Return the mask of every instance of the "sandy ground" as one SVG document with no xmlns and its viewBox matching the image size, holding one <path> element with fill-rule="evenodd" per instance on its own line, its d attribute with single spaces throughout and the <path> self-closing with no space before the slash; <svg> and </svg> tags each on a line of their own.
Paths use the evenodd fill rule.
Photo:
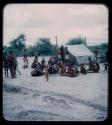
<svg viewBox="0 0 112 125">
<path fill-rule="evenodd" d="M 18 58 L 19 67 L 19 71 L 23 74 L 21 75 L 18 74 L 17 78 L 13 79 L 9 78 L 11 77 L 6 78 L 3 74 L 3 115 L 6 120 L 11 121 L 102 121 L 106 119 L 108 115 L 107 107 L 108 105 L 108 99 L 107 101 L 108 93 L 108 74 L 105 72 L 103 72 L 103 65 L 101 65 L 101 68 L 100 73 L 89 73 L 86 75 L 81 74 L 77 77 L 73 78 L 63 76 L 59 76 L 58 74 L 50 76 L 49 81 L 46 81 L 45 76 L 36 77 L 32 77 L 30 73 L 32 71 L 31 67 L 24 69 L 22 68 L 23 64 L 23 62 L 22 58 Z M 31 66 L 32 61 L 34 58 L 29 57 L 29 65 Z M 39 59 L 41 60 L 41 56 Z M 48 59 L 47 57 L 46 60 Z"/>
</svg>

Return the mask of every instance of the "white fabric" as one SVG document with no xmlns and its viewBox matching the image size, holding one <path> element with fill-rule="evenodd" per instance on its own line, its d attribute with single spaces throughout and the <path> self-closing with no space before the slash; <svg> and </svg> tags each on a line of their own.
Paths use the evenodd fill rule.
<svg viewBox="0 0 112 125">
<path fill-rule="evenodd" d="M 79 44 L 77 45 L 66 45 L 66 47 L 67 47 L 69 52 L 75 56 L 77 57 L 82 56 L 93 56 L 94 54 L 83 44 Z"/>
<path fill-rule="evenodd" d="M 76 57 L 77 61 L 79 64 L 84 63 L 88 63 L 88 59 L 90 56 L 92 60 L 93 60 L 95 56 L 94 53 L 93 53 L 83 44 L 79 44 L 77 45 L 68 45 L 64 46 L 67 47 L 69 52 L 75 57 Z"/>
</svg>

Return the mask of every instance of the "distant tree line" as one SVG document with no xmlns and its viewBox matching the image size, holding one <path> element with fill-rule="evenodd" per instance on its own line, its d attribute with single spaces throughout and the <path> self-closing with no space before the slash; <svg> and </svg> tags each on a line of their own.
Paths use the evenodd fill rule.
<svg viewBox="0 0 112 125">
<path fill-rule="evenodd" d="M 18 37 L 13 40 L 9 42 L 9 46 L 3 46 L 3 50 L 7 51 L 5 52 L 10 52 L 8 51 L 13 50 L 17 56 L 22 56 L 23 54 L 23 49 L 25 48 L 27 51 L 27 55 L 30 56 L 34 56 L 34 53 L 37 52 L 38 52 L 39 55 L 54 55 L 55 53 L 55 46 L 52 44 L 51 43 L 49 38 L 41 38 L 37 40 L 35 45 L 29 45 L 27 48 L 25 41 L 27 41 L 25 36 L 24 34 L 20 34 Z"/>
<path fill-rule="evenodd" d="M 9 46 L 3 46 L 3 50 L 7 51 L 8 53 L 11 50 L 13 50 L 17 56 L 22 56 L 23 54 L 23 50 L 25 47 L 27 51 L 27 55 L 30 56 L 34 56 L 34 53 L 37 52 L 38 52 L 38 55 L 55 55 L 56 51 L 55 53 L 55 45 L 51 44 L 50 39 L 48 38 L 42 38 L 38 39 L 35 43 L 35 45 L 32 45 L 26 46 L 26 43 L 24 43 L 28 40 L 26 40 L 26 36 L 24 34 L 20 34 L 18 37 L 13 40 L 9 42 Z M 105 59 L 105 54 L 108 50 L 108 44 L 106 43 L 104 43 L 100 45 L 88 46 L 87 47 L 94 53 L 96 48 L 97 48 L 99 52 L 99 56 L 100 62 L 103 62 Z M 77 38 L 73 38 L 67 41 L 66 45 L 70 45 L 83 44 L 81 43 L 86 44 L 86 42 L 84 38 L 78 37 Z"/>
</svg>

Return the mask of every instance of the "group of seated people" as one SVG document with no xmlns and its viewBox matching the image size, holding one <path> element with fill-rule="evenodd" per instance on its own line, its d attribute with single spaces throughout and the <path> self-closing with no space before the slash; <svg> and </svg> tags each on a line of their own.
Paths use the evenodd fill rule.
<svg viewBox="0 0 112 125">
<path fill-rule="evenodd" d="M 59 72 L 61 76 L 65 76 L 76 77 L 77 76 L 79 72 L 77 68 L 74 64 L 65 64 L 60 60 L 58 63 L 59 68 Z"/>
<path fill-rule="evenodd" d="M 89 67 L 88 72 L 93 72 L 98 73 L 100 69 L 99 63 L 95 60 L 93 62 L 90 57 L 89 59 L 88 57 L 89 63 Z"/>
<path fill-rule="evenodd" d="M 46 62 L 44 58 L 42 59 L 41 64 L 38 60 L 38 57 L 36 56 L 33 63 L 32 62 L 31 68 L 35 69 L 31 72 L 32 77 L 33 76 L 39 76 L 43 75 L 46 71 L 50 74 L 60 74 L 61 76 L 65 76 L 76 77 L 79 73 L 86 74 L 89 72 L 95 72 L 95 73 L 99 72 L 100 68 L 98 62 L 90 60 L 92 59 L 91 58 L 87 58 L 89 59 L 89 67 L 87 70 L 82 62 L 82 64 L 80 64 L 80 72 L 78 69 L 76 65 L 71 63 L 72 64 L 66 63 L 65 63 L 60 59 L 59 58 L 56 62 L 55 58 L 51 57 L 48 61 L 47 65 Z"/>
<path fill-rule="evenodd" d="M 43 71 L 46 65 L 45 64 L 45 60 L 43 59 L 40 64 L 39 60 L 38 62 L 38 57 L 36 56 L 33 63 L 32 62 L 31 68 L 35 69 L 31 72 L 32 77 L 33 76 L 39 76 L 43 75 Z"/>
</svg>

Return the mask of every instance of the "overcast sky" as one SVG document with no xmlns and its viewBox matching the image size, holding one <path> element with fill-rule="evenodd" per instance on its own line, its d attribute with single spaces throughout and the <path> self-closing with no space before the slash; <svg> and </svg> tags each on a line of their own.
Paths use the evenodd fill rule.
<svg viewBox="0 0 112 125">
<path fill-rule="evenodd" d="M 87 38 L 87 42 L 99 42 L 103 41 L 107 42 L 108 40 L 108 10 L 105 5 L 95 4 L 46 4 L 8 4 L 4 9 L 4 17 L 3 24 L 4 22 L 3 34 L 3 44 L 7 44 L 8 42 L 12 40 L 20 34 L 23 33 L 25 34 L 27 39 L 26 43 L 29 45 L 30 44 L 34 44 L 37 40 L 38 38 L 45 37 L 50 38 L 51 42 L 55 44 L 55 37 L 57 34 L 58 40 L 58 44 L 62 44 L 66 43 L 69 39 L 73 37 L 84 36 Z"/>
</svg>

